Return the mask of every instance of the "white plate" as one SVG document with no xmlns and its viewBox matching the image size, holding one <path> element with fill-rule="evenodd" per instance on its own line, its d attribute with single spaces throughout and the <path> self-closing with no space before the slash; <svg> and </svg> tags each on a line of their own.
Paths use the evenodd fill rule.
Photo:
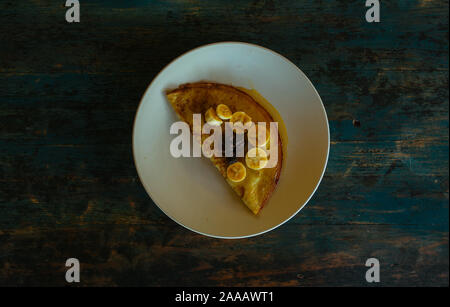
<svg viewBox="0 0 450 307">
<path fill-rule="evenodd" d="M 144 94 L 136 115 L 133 133 L 133 151 L 135 164 L 141 181 L 147 192 L 160 209 L 176 222 L 193 231 L 209 236 L 221 238 L 240 238 L 254 236 L 276 228 L 294 216 L 309 200 L 319 185 L 327 164 L 329 149 L 329 129 L 325 109 L 317 92 L 307 77 L 291 62 L 282 56 L 268 49 L 251 44 L 234 42 L 223 42 L 199 47 L 177 58 L 162 70 L 152 82 Z M 278 186 L 271 198 L 258 216 L 254 216 L 234 193 L 216 169 L 207 158 L 173 158 L 169 151 L 170 142 L 175 136 L 169 133 L 170 124 L 178 120 L 163 92 L 184 83 L 197 81 L 210 81 L 238 86 L 256 90 L 274 106 L 283 119 L 287 132 L 287 157 L 284 162 Z"/>
</svg>

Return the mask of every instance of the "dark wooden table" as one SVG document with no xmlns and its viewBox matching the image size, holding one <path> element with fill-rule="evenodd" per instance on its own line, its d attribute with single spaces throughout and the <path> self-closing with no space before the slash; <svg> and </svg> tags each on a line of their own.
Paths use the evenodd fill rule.
<svg viewBox="0 0 450 307">
<path fill-rule="evenodd" d="M 449 284 L 449 180 L 448 1 L 381 1 L 381 23 L 366 23 L 364 1 L 199 1 L 131 1 L 81 0 L 81 23 L 65 22 L 65 1 L 22 1 L 4 0 L 0 6 L 0 285 L 65 285 L 65 259 L 75 257 L 81 261 L 81 285 L 312 286 L 375 286 L 365 281 L 365 260 L 370 257 L 379 258 L 381 267 L 381 286 L 443 286 Z M 328 167 L 320 188 L 303 211 L 278 229 L 254 238 L 238 240 L 222 240 L 204 237 L 182 228 L 163 214 L 150 200 L 138 179 L 132 158 L 131 137 L 134 115 L 143 92 L 158 72 L 175 57 L 197 46 L 218 41 L 243 41 L 262 45 L 285 55 L 306 73 L 321 95 L 330 120 L 331 148 Z"/>
</svg>

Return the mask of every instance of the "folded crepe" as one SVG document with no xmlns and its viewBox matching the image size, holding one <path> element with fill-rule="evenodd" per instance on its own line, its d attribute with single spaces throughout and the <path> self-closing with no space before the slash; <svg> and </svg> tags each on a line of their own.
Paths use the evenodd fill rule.
<svg viewBox="0 0 450 307">
<path fill-rule="evenodd" d="M 271 115 L 247 93 L 232 86 L 221 84 L 205 82 L 200 82 L 196 83 L 190 83 L 181 85 L 177 88 L 166 93 L 168 99 L 179 118 L 190 126 L 191 132 L 193 131 L 193 114 L 202 114 L 202 126 L 205 121 L 205 115 L 211 108 L 215 111 L 218 105 L 227 105 L 233 114 L 237 112 L 245 112 L 251 119 L 255 123 L 262 122 L 269 123 L 274 121 Z M 218 157 L 213 155 L 210 159 L 229 185 L 242 200 L 245 205 L 256 215 L 257 215 L 267 202 L 274 191 L 279 179 L 283 160 L 281 137 L 278 134 L 278 158 L 275 167 L 258 169 L 254 169 L 246 167 L 245 172 L 246 174 L 244 179 L 238 182 L 231 180 L 227 174 L 227 169 L 232 163 L 241 162 L 245 167 L 246 163 L 246 157 Z M 204 141 L 207 136 L 202 135 L 201 139 Z"/>
</svg>

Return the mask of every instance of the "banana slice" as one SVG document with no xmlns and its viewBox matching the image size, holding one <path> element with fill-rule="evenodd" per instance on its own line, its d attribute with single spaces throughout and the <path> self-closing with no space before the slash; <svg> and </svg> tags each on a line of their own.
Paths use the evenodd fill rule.
<svg viewBox="0 0 450 307">
<path fill-rule="evenodd" d="M 259 125 L 256 125 L 255 135 L 254 136 L 249 133 L 248 134 L 248 139 L 249 143 L 255 147 L 260 147 L 265 146 L 268 142 L 270 138 L 270 133 L 269 129 L 266 129 L 266 127 L 262 127 L 264 128 L 260 130 L 258 130 Z M 259 142 L 259 138 L 261 138 L 264 140 L 261 142 Z M 258 135 L 261 134 L 261 137 Z M 264 139 L 264 135 L 265 133 L 265 137 Z"/>
<path fill-rule="evenodd" d="M 217 116 L 223 120 L 227 120 L 231 118 L 232 116 L 232 112 L 227 105 L 223 104 L 219 104 L 216 108 L 216 112 Z"/>
<path fill-rule="evenodd" d="M 209 108 L 206 112 L 205 114 L 205 118 L 207 123 L 212 126 L 219 126 L 221 125 L 223 121 L 217 116 L 215 111 L 213 108 Z"/>
<path fill-rule="evenodd" d="M 243 123 L 244 124 L 251 122 L 251 117 L 244 112 L 242 111 L 237 112 L 233 113 L 230 119 L 230 122 L 234 122 L 232 123 L 238 122 L 238 121 Z"/>
<path fill-rule="evenodd" d="M 259 170 L 263 168 L 267 165 L 268 161 L 268 157 L 266 152 L 263 149 L 256 147 L 249 150 L 245 158 L 246 163 L 249 168 L 255 170 Z"/>
<path fill-rule="evenodd" d="M 246 169 L 244 165 L 240 162 L 236 162 L 228 166 L 227 171 L 227 178 L 234 182 L 240 182 L 245 179 L 246 175 Z"/>
<path fill-rule="evenodd" d="M 242 123 L 242 124 L 245 128 L 249 128 L 249 124 L 251 124 L 251 117 L 244 112 L 240 111 L 233 113 L 233 114 L 230 119 L 230 122 L 234 124 L 238 122 Z M 235 132 L 240 134 L 245 132 L 245 129 L 242 127 L 237 127 L 233 130 L 235 130 Z"/>
</svg>

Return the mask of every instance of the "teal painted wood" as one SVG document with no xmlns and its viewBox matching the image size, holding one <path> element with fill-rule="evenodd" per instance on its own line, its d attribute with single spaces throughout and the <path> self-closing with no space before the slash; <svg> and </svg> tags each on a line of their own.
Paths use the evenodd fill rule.
<svg viewBox="0 0 450 307">
<path fill-rule="evenodd" d="M 381 262 L 382 286 L 448 285 L 448 195 L 449 191 L 448 144 L 448 1 L 381 1 L 381 23 L 366 24 L 364 1 L 81 1 L 81 23 L 66 24 L 64 1 L 34 1 L 3 1 L 0 6 L 0 285 L 65 285 L 65 259 L 76 256 L 82 263 L 81 285 L 242 285 L 247 286 L 278 285 L 301 286 L 346 285 L 369 286 L 365 280 L 365 259 L 376 256 Z M 270 48 L 286 56 L 303 70 L 318 89 L 328 113 L 332 141 L 329 164 L 323 182 L 306 208 L 285 225 L 267 234 L 251 239 L 227 241 L 202 237 L 182 228 L 168 218 L 152 203 L 139 182 L 132 159 L 131 134 L 134 115 L 141 96 L 154 76 L 176 56 L 203 44 L 226 40 L 251 42 Z"/>
</svg>

